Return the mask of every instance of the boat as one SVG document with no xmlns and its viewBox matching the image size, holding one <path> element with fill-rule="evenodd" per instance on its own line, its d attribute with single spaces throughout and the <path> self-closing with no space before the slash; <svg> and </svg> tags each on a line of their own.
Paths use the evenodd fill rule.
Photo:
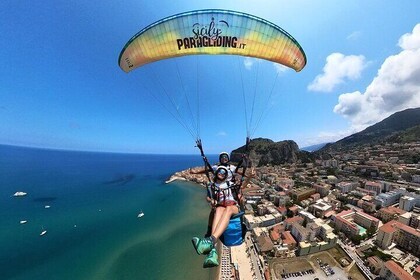
<svg viewBox="0 0 420 280">
<path fill-rule="evenodd" d="M 20 224 L 24 224 L 27 223 L 27 220 L 22 220 L 21 219 Z"/>
<path fill-rule="evenodd" d="M 45 205 L 44 208 L 48 209 L 48 208 L 52 207 L 49 205 Z"/>
<path fill-rule="evenodd" d="M 47 232 L 42 225 L 42 233 L 41 231 L 40 236 L 42 236 L 46 234 Z"/>
<path fill-rule="evenodd" d="M 17 192 L 12 196 L 18 197 L 25 196 L 28 194 L 25 192 L 17 191 L 19 192 Z"/>
<path fill-rule="evenodd" d="M 140 218 L 144 216 L 145 215 L 142 210 L 141 212 L 140 210 L 140 212 L 137 217 Z"/>
</svg>

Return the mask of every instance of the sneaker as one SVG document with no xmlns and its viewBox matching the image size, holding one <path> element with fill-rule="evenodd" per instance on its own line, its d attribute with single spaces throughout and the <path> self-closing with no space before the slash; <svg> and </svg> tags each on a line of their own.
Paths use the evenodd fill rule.
<svg viewBox="0 0 420 280">
<path fill-rule="evenodd" d="M 219 266 L 217 250 L 214 247 L 210 252 L 205 259 L 203 264 L 203 268 L 208 268 L 212 267 Z"/>
<path fill-rule="evenodd" d="M 197 253 L 198 254 L 202 254 L 204 255 L 209 253 L 214 247 L 213 243 L 211 239 L 212 238 L 205 238 L 201 239 L 197 237 L 193 237 L 192 240 L 193 245 Z"/>
</svg>

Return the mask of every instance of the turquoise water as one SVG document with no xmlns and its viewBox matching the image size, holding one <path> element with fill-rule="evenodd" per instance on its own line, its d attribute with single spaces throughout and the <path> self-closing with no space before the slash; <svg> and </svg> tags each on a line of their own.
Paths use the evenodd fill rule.
<svg viewBox="0 0 420 280">
<path fill-rule="evenodd" d="M 359 235 L 361 236 L 365 235 L 367 230 L 359 225 L 357 225 L 357 226 L 359 230 Z"/>
<path fill-rule="evenodd" d="M 186 183 L 164 184 L 164 180 L 175 171 L 200 164 L 200 156 L 129 155 L 52 151 L 0 146 L 0 263 L 1 279 L 191 279 L 212 279 L 214 271 L 202 269 L 203 256 L 197 256 L 190 242 L 191 236 L 205 233 L 209 208 L 204 200 L 205 192 L 198 186 Z M 19 198 L 11 196 L 17 191 L 28 192 L 27 196 Z M 143 218 L 136 218 L 141 210 L 146 214 Z M 38 236 L 43 229 L 48 230 L 45 236 Z M 20 225 L 19 220 L 28 220 L 26 224 Z M 51 205 L 47 210 L 44 205 Z"/>
</svg>

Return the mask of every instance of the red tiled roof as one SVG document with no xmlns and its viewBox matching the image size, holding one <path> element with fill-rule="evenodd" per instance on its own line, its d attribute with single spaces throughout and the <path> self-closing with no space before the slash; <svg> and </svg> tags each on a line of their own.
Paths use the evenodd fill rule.
<svg viewBox="0 0 420 280">
<path fill-rule="evenodd" d="M 297 206 L 293 206 L 289 207 L 289 210 L 293 212 L 295 212 L 299 209 L 298 208 Z"/>
<path fill-rule="evenodd" d="M 406 271 L 395 262 L 391 260 L 390 260 L 385 263 L 386 268 L 388 268 L 394 275 L 398 277 L 399 280 L 415 280 L 415 278 L 413 277 Z"/>
<path fill-rule="evenodd" d="M 287 208 L 283 206 L 279 207 L 278 206 L 278 211 L 283 214 L 284 213 L 288 212 L 287 211 Z"/>
<path fill-rule="evenodd" d="M 365 184 L 365 186 L 367 185 L 379 187 L 382 185 L 380 183 L 371 181 L 367 181 Z"/>
<path fill-rule="evenodd" d="M 379 219 L 376 218 L 370 215 L 368 215 L 368 214 L 361 211 L 357 211 L 358 214 L 363 216 L 369 219 L 370 220 L 377 221 L 375 222 L 379 223 Z"/>
<path fill-rule="evenodd" d="M 390 221 L 381 227 L 380 230 L 381 230 L 387 233 L 392 233 L 398 230 L 402 230 L 407 232 L 418 237 L 420 237 L 420 231 L 417 230 L 411 227 L 394 220 Z"/>
<path fill-rule="evenodd" d="M 340 217 L 344 219 L 346 219 L 343 217 L 351 214 L 353 214 L 352 213 L 361 215 L 369 219 L 370 220 L 374 221 L 378 223 L 379 223 L 379 220 L 376 218 L 362 211 L 356 211 L 351 209 L 349 210 L 343 211 L 336 215 L 337 218 Z"/>
<path fill-rule="evenodd" d="M 396 214 L 400 215 L 406 213 L 406 211 L 402 210 L 402 209 L 391 206 L 385 208 L 383 208 L 378 211 L 383 212 L 390 214 Z"/>
<path fill-rule="evenodd" d="M 272 241 L 276 241 L 280 239 L 280 234 L 279 232 L 275 230 L 271 230 L 270 233 L 270 237 Z"/>
<path fill-rule="evenodd" d="M 290 231 L 286 231 L 282 233 L 282 237 L 284 245 L 285 244 L 296 244 L 296 242 L 292 235 L 291 235 Z"/>
<path fill-rule="evenodd" d="M 340 217 L 345 216 L 353 212 L 353 210 L 349 209 L 351 210 L 347 210 L 340 212 L 338 215 L 337 213 L 337 217 Z"/>
<path fill-rule="evenodd" d="M 302 217 L 298 216 L 294 216 L 294 217 L 289 218 L 284 221 L 285 223 L 290 224 L 296 222 L 301 222 L 302 220 L 302 223 L 304 219 Z"/>
</svg>

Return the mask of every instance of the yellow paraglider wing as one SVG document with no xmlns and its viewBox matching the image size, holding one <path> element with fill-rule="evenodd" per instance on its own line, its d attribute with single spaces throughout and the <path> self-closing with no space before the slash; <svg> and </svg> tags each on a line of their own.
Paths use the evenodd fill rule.
<svg viewBox="0 0 420 280">
<path fill-rule="evenodd" d="M 292 36 L 276 25 L 265 20 L 251 15 L 238 12 L 223 10 L 200 10 L 180 14 L 165 18 L 146 27 L 129 40 L 121 52 L 119 58 L 119 65 L 126 73 L 145 64 L 160 60 L 179 56 L 205 54 L 224 54 L 254 57 L 276 62 L 298 71 L 302 70 L 306 63 L 306 57 L 302 48 Z"/>
</svg>

